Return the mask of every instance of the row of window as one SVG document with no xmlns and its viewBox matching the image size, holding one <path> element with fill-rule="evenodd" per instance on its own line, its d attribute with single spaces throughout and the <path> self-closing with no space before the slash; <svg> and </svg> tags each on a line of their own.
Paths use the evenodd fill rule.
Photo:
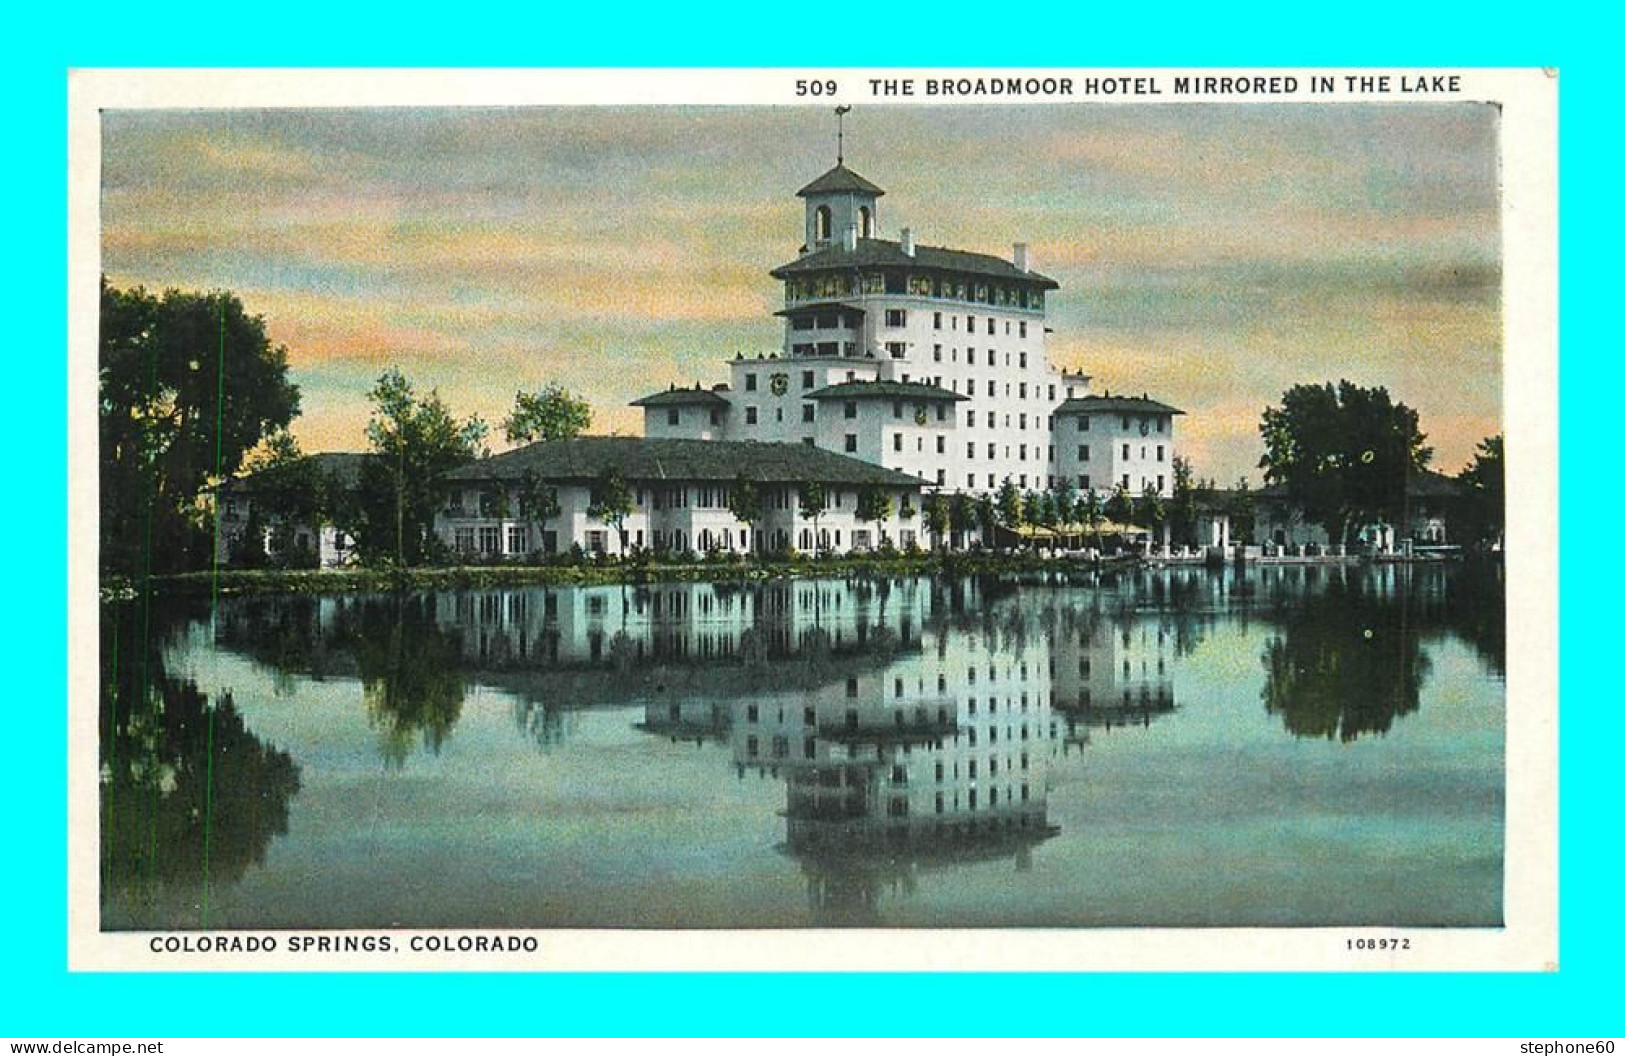
<svg viewBox="0 0 1625 1056">
<path fill-rule="evenodd" d="M 1077 449 L 1078 453 L 1078 461 L 1091 461 L 1091 445 L 1079 445 Z M 1166 461 L 1166 447 L 1160 444 L 1155 446 L 1155 461 L 1160 462 Z M 1121 446 L 1121 458 L 1126 460 L 1131 458 L 1131 445 L 1126 443 Z M 1143 460 L 1147 455 L 1147 447 L 1142 445 L 1140 451 L 1140 456 Z"/>
<path fill-rule="evenodd" d="M 977 332 L 977 318 L 974 314 L 964 316 L 966 334 L 973 334 Z M 1024 339 L 1028 336 L 1028 323 L 1024 321 L 1015 321 L 1015 329 L 1014 336 Z M 992 317 L 985 317 L 985 332 L 992 337 L 997 334 L 997 320 Z M 944 327 L 944 312 L 933 312 L 933 329 L 941 331 Z M 951 314 L 947 316 L 950 331 L 959 331 L 959 316 Z M 1004 320 L 1004 334 L 1008 336 L 1012 335 L 1012 321 Z"/>
<path fill-rule="evenodd" d="M 985 365 L 995 367 L 999 365 L 998 350 L 989 347 L 985 352 Z M 965 361 L 967 365 L 977 365 L 977 349 L 973 346 L 967 346 L 965 350 Z M 1026 370 L 1028 366 L 1028 356 L 1026 352 L 1017 352 L 1014 364 L 1018 369 Z M 940 344 L 933 344 L 933 362 L 944 362 L 944 346 Z M 959 348 L 955 346 L 948 350 L 948 358 L 950 362 L 959 363 Z M 1003 365 L 1008 368 L 1012 366 L 1011 353 L 1005 352 Z M 1055 387 L 1049 385 L 1049 399 L 1054 400 Z M 1073 397 L 1073 387 L 1067 387 L 1067 398 Z"/>
<path fill-rule="evenodd" d="M 1170 421 L 1166 415 L 1143 416 L 1122 415 L 1120 419 L 1120 431 L 1129 431 L 1137 420 L 1142 436 L 1153 430 L 1158 433 L 1166 432 Z M 1091 415 L 1079 415 L 1077 419 L 1077 432 L 1091 431 Z"/>
<path fill-rule="evenodd" d="M 455 546 L 458 551 L 469 554 L 476 553 L 489 556 L 504 554 L 521 555 L 530 552 L 530 539 L 528 527 L 510 524 L 507 528 L 507 550 L 502 549 L 503 531 L 499 526 L 460 527 L 455 530 Z"/>
<path fill-rule="evenodd" d="M 788 280 L 784 286 L 787 303 L 865 295 L 902 294 L 1041 312 L 1044 306 L 1043 290 L 906 273 L 890 269 L 884 272 L 868 271 L 858 273 L 836 272 Z"/>
</svg>

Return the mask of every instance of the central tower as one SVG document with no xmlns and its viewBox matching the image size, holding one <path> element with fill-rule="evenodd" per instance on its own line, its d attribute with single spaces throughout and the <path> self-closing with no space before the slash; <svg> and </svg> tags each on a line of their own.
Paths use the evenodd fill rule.
<svg viewBox="0 0 1625 1056">
<path fill-rule="evenodd" d="M 838 244 L 852 250 L 857 239 L 875 238 L 878 228 L 877 201 L 885 192 L 879 187 L 840 163 L 799 190 L 796 194 L 805 200 L 805 237 L 802 254 L 816 252 Z"/>
</svg>

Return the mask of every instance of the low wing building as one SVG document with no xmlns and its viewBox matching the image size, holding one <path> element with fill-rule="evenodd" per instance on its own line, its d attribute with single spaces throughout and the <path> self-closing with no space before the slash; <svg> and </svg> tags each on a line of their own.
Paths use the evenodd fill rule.
<svg viewBox="0 0 1625 1056">
<path fill-rule="evenodd" d="M 540 442 L 471 463 L 446 475 L 450 498 L 436 518 L 436 533 L 456 554 L 488 560 L 530 558 L 571 550 L 613 554 L 644 550 L 658 553 L 853 552 L 889 545 L 902 549 L 931 545 L 922 521 L 919 478 L 804 444 L 623 437 L 583 437 Z M 760 515 L 752 522 L 739 518 L 729 494 L 743 481 L 756 491 Z M 813 517 L 802 497 L 809 490 L 823 492 L 823 508 Z M 620 493 L 623 503 L 606 502 L 609 493 Z M 705 405 L 673 403 L 679 410 Z"/>
</svg>

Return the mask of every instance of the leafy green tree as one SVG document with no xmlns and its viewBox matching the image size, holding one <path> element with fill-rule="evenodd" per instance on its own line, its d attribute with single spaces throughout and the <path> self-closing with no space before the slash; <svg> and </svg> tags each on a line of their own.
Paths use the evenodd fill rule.
<svg viewBox="0 0 1625 1056">
<path fill-rule="evenodd" d="M 1398 521 L 1403 514 L 1409 477 L 1424 470 L 1432 455 L 1415 411 L 1400 403 L 1394 403 L 1384 387 L 1365 389 L 1345 380 L 1335 385 L 1298 385 L 1284 392 L 1280 406 L 1266 408 L 1259 426 L 1266 450 L 1259 463 L 1267 483 L 1284 485 L 1288 500 L 1303 510 L 1306 518 L 1323 526 L 1331 539 L 1347 543 L 1354 527 L 1377 520 Z"/>
<path fill-rule="evenodd" d="M 931 533 L 933 549 L 939 549 L 943 546 L 952 523 L 951 506 L 948 497 L 938 492 L 932 492 L 923 501 L 925 528 Z"/>
<path fill-rule="evenodd" d="M 1076 489 L 1069 478 L 1062 476 L 1050 493 L 1053 508 L 1055 524 L 1073 524 L 1078 520 L 1077 505 L 1078 498 Z"/>
<path fill-rule="evenodd" d="M 249 521 L 232 552 L 233 562 L 237 567 L 262 567 L 266 564 L 282 568 L 316 567 L 320 558 L 314 545 L 297 546 L 296 530 L 302 528 L 318 533 L 324 523 L 334 523 L 333 498 L 343 489 L 319 468 L 317 461 L 302 454 L 296 439 L 285 430 L 275 431 L 245 457 L 243 469 L 252 480 Z M 265 555 L 264 539 L 269 532 L 271 540 L 271 555 Z"/>
<path fill-rule="evenodd" d="M 1104 511 L 1106 518 L 1120 524 L 1128 524 L 1132 522 L 1134 517 L 1134 510 L 1133 501 L 1126 485 L 1118 484 L 1112 491 L 1111 496 L 1106 500 Z"/>
<path fill-rule="evenodd" d="M 813 521 L 815 546 L 819 535 L 819 526 L 821 518 L 827 508 L 828 495 L 824 485 L 817 481 L 804 481 L 799 486 L 798 504 L 800 516 Z"/>
<path fill-rule="evenodd" d="M 1480 441 L 1472 463 L 1456 478 L 1468 491 L 1462 506 L 1463 531 L 1460 538 L 1472 542 L 1495 542 L 1503 539 L 1505 528 L 1505 479 L 1503 435 L 1499 434 Z"/>
<path fill-rule="evenodd" d="M 1175 542 L 1185 545 L 1194 543 L 1200 491 L 1189 460 L 1176 455 L 1172 460 L 1173 476 L 1173 493 L 1168 512 L 1172 536 Z"/>
<path fill-rule="evenodd" d="M 588 512 L 589 516 L 615 529 L 620 553 L 626 553 L 626 538 L 624 522 L 634 509 L 634 497 L 618 470 L 612 467 L 600 473 L 592 486 Z"/>
<path fill-rule="evenodd" d="M 1022 497 L 1022 519 L 1026 524 L 1036 527 L 1044 526 L 1045 521 L 1043 500 L 1041 494 L 1037 492 L 1027 492 Z"/>
<path fill-rule="evenodd" d="M 122 291 L 102 280 L 99 356 L 99 475 L 100 551 L 103 571 L 130 574 L 203 567 L 211 554 L 212 508 L 204 495 L 210 487 L 236 474 L 246 453 L 299 414 L 299 389 L 287 379 L 287 350 L 270 342 L 263 317 L 249 315 L 236 295 L 221 291 L 204 294 L 171 289 L 157 296 L 140 287 Z"/>
<path fill-rule="evenodd" d="M 860 489 L 857 496 L 856 516 L 858 520 L 875 524 L 875 539 L 879 541 L 882 531 L 882 522 L 892 515 L 893 505 L 892 496 L 881 488 L 869 486 Z"/>
<path fill-rule="evenodd" d="M 551 384 L 534 393 L 516 392 L 513 412 L 503 422 L 506 437 L 510 443 L 527 443 L 535 441 L 571 439 L 587 431 L 592 423 L 592 406 L 584 399 L 556 384 Z"/>
<path fill-rule="evenodd" d="M 1094 535 L 1097 551 L 1102 544 L 1099 528 L 1105 514 L 1105 504 L 1096 489 L 1090 488 L 1080 496 L 1076 506 L 1080 520 L 1087 524 Z"/>
<path fill-rule="evenodd" d="M 950 502 L 950 530 L 956 533 L 968 533 L 977 525 L 976 502 L 970 495 L 962 492 L 956 492 Z"/>
<path fill-rule="evenodd" d="M 736 476 L 727 498 L 727 508 L 737 520 L 749 526 L 752 551 L 760 549 L 759 534 L 757 526 L 765 512 L 764 504 L 759 490 L 756 484 L 741 473 Z"/>
<path fill-rule="evenodd" d="M 992 496 L 984 494 L 977 497 L 974 506 L 976 524 L 980 534 L 982 545 L 987 546 L 994 544 L 995 530 L 999 522 L 999 509 Z"/>
<path fill-rule="evenodd" d="M 1234 541 L 1249 545 L 1255 543 L 1256 505 L 1256 497 L 1246 476 L 1242 476 L 1237 480 L 1225 505 L 1225 512 L 1229 518 L 1231 537 Z"/>
<path fill-rule="evenodd" d="M 391 559 L 401 568 L 418 564 L 437 549 L 433 533 L 434 516 L 445 501 L 448 489 L 441 479 L 445 473 L 480 456 L 487 427 L 477 416 L 457 422 L 434 390 L 421 397 L 398 369 L 390 368 L 369 393 L 374 409 L 365 431 L 376 456 L 363 467 L 354 534 L 363 556 Z"/>
<path fill-rule="evenodd" d="M 541 524 L 560 516 L 561 510 L 556 489 L 532 470 L 526 469 L 521 476 L 517 491 L 520 516 L 529 521 Z"/>
<path fill-rule="evenodd" d="M 1153 485 L 1148 484 L 1135 504 L 1135 522 L 1157 534 L 1167 520 L 1167 511 L 1164 501 Z"/>
<path fill-rule="evenodd" d="M 995 500 L 999 523 L 1003 526 L 1013 531 L 1020 528 L 1023 522 L 1024 509 L 1021 494 L 1010 477 L 1006 476 L 999 489 Z"/>
</svg>

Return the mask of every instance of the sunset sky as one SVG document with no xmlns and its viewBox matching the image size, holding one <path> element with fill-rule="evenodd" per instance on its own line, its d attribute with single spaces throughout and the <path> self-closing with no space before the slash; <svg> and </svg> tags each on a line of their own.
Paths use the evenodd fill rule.
<svg viewBox="0 0 1625 1056">
<path fill-rule="evenodd" d="M 518 390 L 557 381 L 592 400 L 596 431 L 640 432 L 632 399 L 672 384 L 724 381 L 723 358 L 779 349 L 781 290 L 767 270 L 795 258 L 804 222 L 795 190 L 834 164 L 833 117 L 828 107 L 648 107 L 628 108 L 114 111 L 104 113 L 103 270 L 114 284 L 233 290 L 287 348 L 304 407 L 294 429 L 306 451 L 362 449 L 369 387 L 393 363 L 424 388 L 436 387 L 455 412 L 501 422 Z M 882 187 L 880 235 L 912 226 L 919 242 L 1009 256 L 1014 240 L 1031 244 L 1035 267 L 1062 285 L 1048 300 L 1051 361 L 1093 374 L 1097 389 L 1144 393 L 1186 409 L 1180 444 L 1203 477 L 1259 479 L 1258 415 L 1292 383 L 1343 379 L 1379 385 L 1418 409 L 1441 471 L 1461 469 L 1479 439 L 1501 430 L 1501 338 L 1497 110 L 1485 104 L 859 107 L 847 118 L 846 163 Z"/>
</svg>

